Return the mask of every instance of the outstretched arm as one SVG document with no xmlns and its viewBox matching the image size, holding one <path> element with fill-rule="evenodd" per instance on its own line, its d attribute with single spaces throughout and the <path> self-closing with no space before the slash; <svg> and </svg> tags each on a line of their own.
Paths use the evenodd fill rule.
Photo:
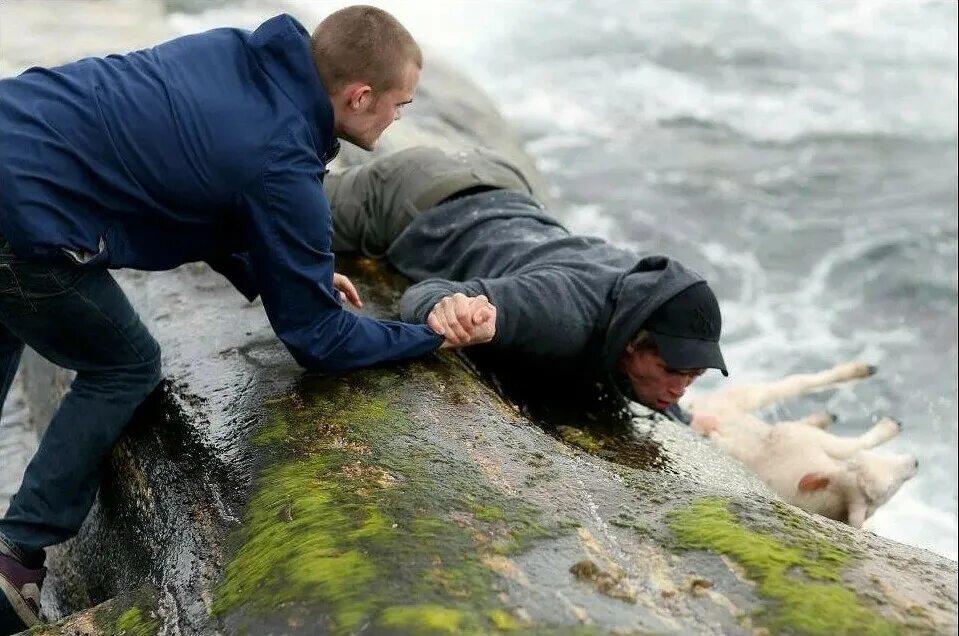
<svg viewBox="0 0 959 636">
<path fill-rule="evenodd" d="M 427 326 L 376 320 L 348 312 L 341 305 L 339 292 L 334 284 L 334 258 L 331 252 L 331 222 L 329 208 L 317 175 L 321 165 L 305 139 L 299 140 L 294 136 L 283 141 L 270 164 L 248 193 L 244 227 L 257 289 L 261 292 L 264 306 L 274 330 L 298 362 L 306 368 L 330 372 L 346 370 L 423 355 L 436 350 L 444 341 Z"/>
</svg>

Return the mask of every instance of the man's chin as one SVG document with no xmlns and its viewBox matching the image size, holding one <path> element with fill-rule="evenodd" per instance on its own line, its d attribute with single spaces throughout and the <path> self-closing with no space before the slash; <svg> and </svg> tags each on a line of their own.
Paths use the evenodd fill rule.
<svg viewBox="0 0 959 636">
<path fill-rule="evenodd" d="M 669 405 L 664 406 L 662 402 L 658 400 L 638 396 L 634 392 L 634 400 L 643 406 L 651 410 L 657 411 L 661 411 Z"/>
<path fill-rule="evenodd" d="M 378 139 L 375 139 L 371 141 L 347 135 L 341 135 L 340 138 L 360 148 L 361 149 L 369 152 L 374 150 Z"/>
<path fill-rule="evenodd" d="M 653 408 L 658 411 L 663 411 L 667 409 L 672 406 L 676 402 L 661 400 L 657 400 Z"/>
</svg>

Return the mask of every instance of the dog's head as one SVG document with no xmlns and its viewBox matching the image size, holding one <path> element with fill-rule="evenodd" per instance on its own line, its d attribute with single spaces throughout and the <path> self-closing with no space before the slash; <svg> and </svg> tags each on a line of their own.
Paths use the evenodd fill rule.
<svg viewBox="0 0 959 636">
<path fill-rule="evenodd" d="M 843 468 L 831 474 L 807 473 L 802 477 L 797 485 L 797 490 L 805 495 L 831 490 L 840 495 L 844 503 L 845 513 L 840 515 L 840 520 L 845 520 L 848 524 L 858 528 L 882 505 L 888 501 L 900 488 L 904 483 L 916 474 L 918 466 L 918 460 L 913 455 L 883 455 L 865 449 L 855 454 L 843 464 Z"/>
</svg>

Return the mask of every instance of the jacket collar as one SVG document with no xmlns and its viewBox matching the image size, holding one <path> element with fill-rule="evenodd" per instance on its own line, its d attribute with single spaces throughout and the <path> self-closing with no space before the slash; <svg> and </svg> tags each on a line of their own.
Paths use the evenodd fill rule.
<svg viewBox="0 0 959 636">
<path fill-rule="evenodd" d="M 252 34 L 249 41 L 255 53 L 262 61 L 264 70 L 277 84 L 282 91 L 305 116 L 315 136 L 318 156 L 325 161 L 338 144 L 334 134 L 334 120 L 332 103 L 321 81 L 312 58 L 309 34 L 299 22 L 288 14 L 280 14 L 261 24 Z"/>
</svg>

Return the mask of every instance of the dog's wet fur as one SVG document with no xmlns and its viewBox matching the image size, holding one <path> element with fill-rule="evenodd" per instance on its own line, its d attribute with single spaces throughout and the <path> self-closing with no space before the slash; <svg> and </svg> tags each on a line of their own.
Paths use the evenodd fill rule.
<svg viewBox="0 0 959 636">
<path fill-rule="evenodd" d="M 713 441 L 724 451 L 749 467 L 776 493 L 786 501 L 799 507 L 858 528 L 908 480 L 916 474 L 918 462 L 912 455 L 884 455 L 871 450 L 896 436 L 902 428 L 901 422 L 884 416 L 868 431 L 856 437 L 841 437 L 826 431 L 836 418 L 828 413 L 815 413 L 799 420 L 769 424 L 753 413 L 782 400 L 874 375 L 876 367 L 858 363 L 846 363 L 818 373 L 792 375 L 778 381 L 735 386 L 693 398 L 684 406 L 694 414 L 693 428 Z"/>
</svg>

